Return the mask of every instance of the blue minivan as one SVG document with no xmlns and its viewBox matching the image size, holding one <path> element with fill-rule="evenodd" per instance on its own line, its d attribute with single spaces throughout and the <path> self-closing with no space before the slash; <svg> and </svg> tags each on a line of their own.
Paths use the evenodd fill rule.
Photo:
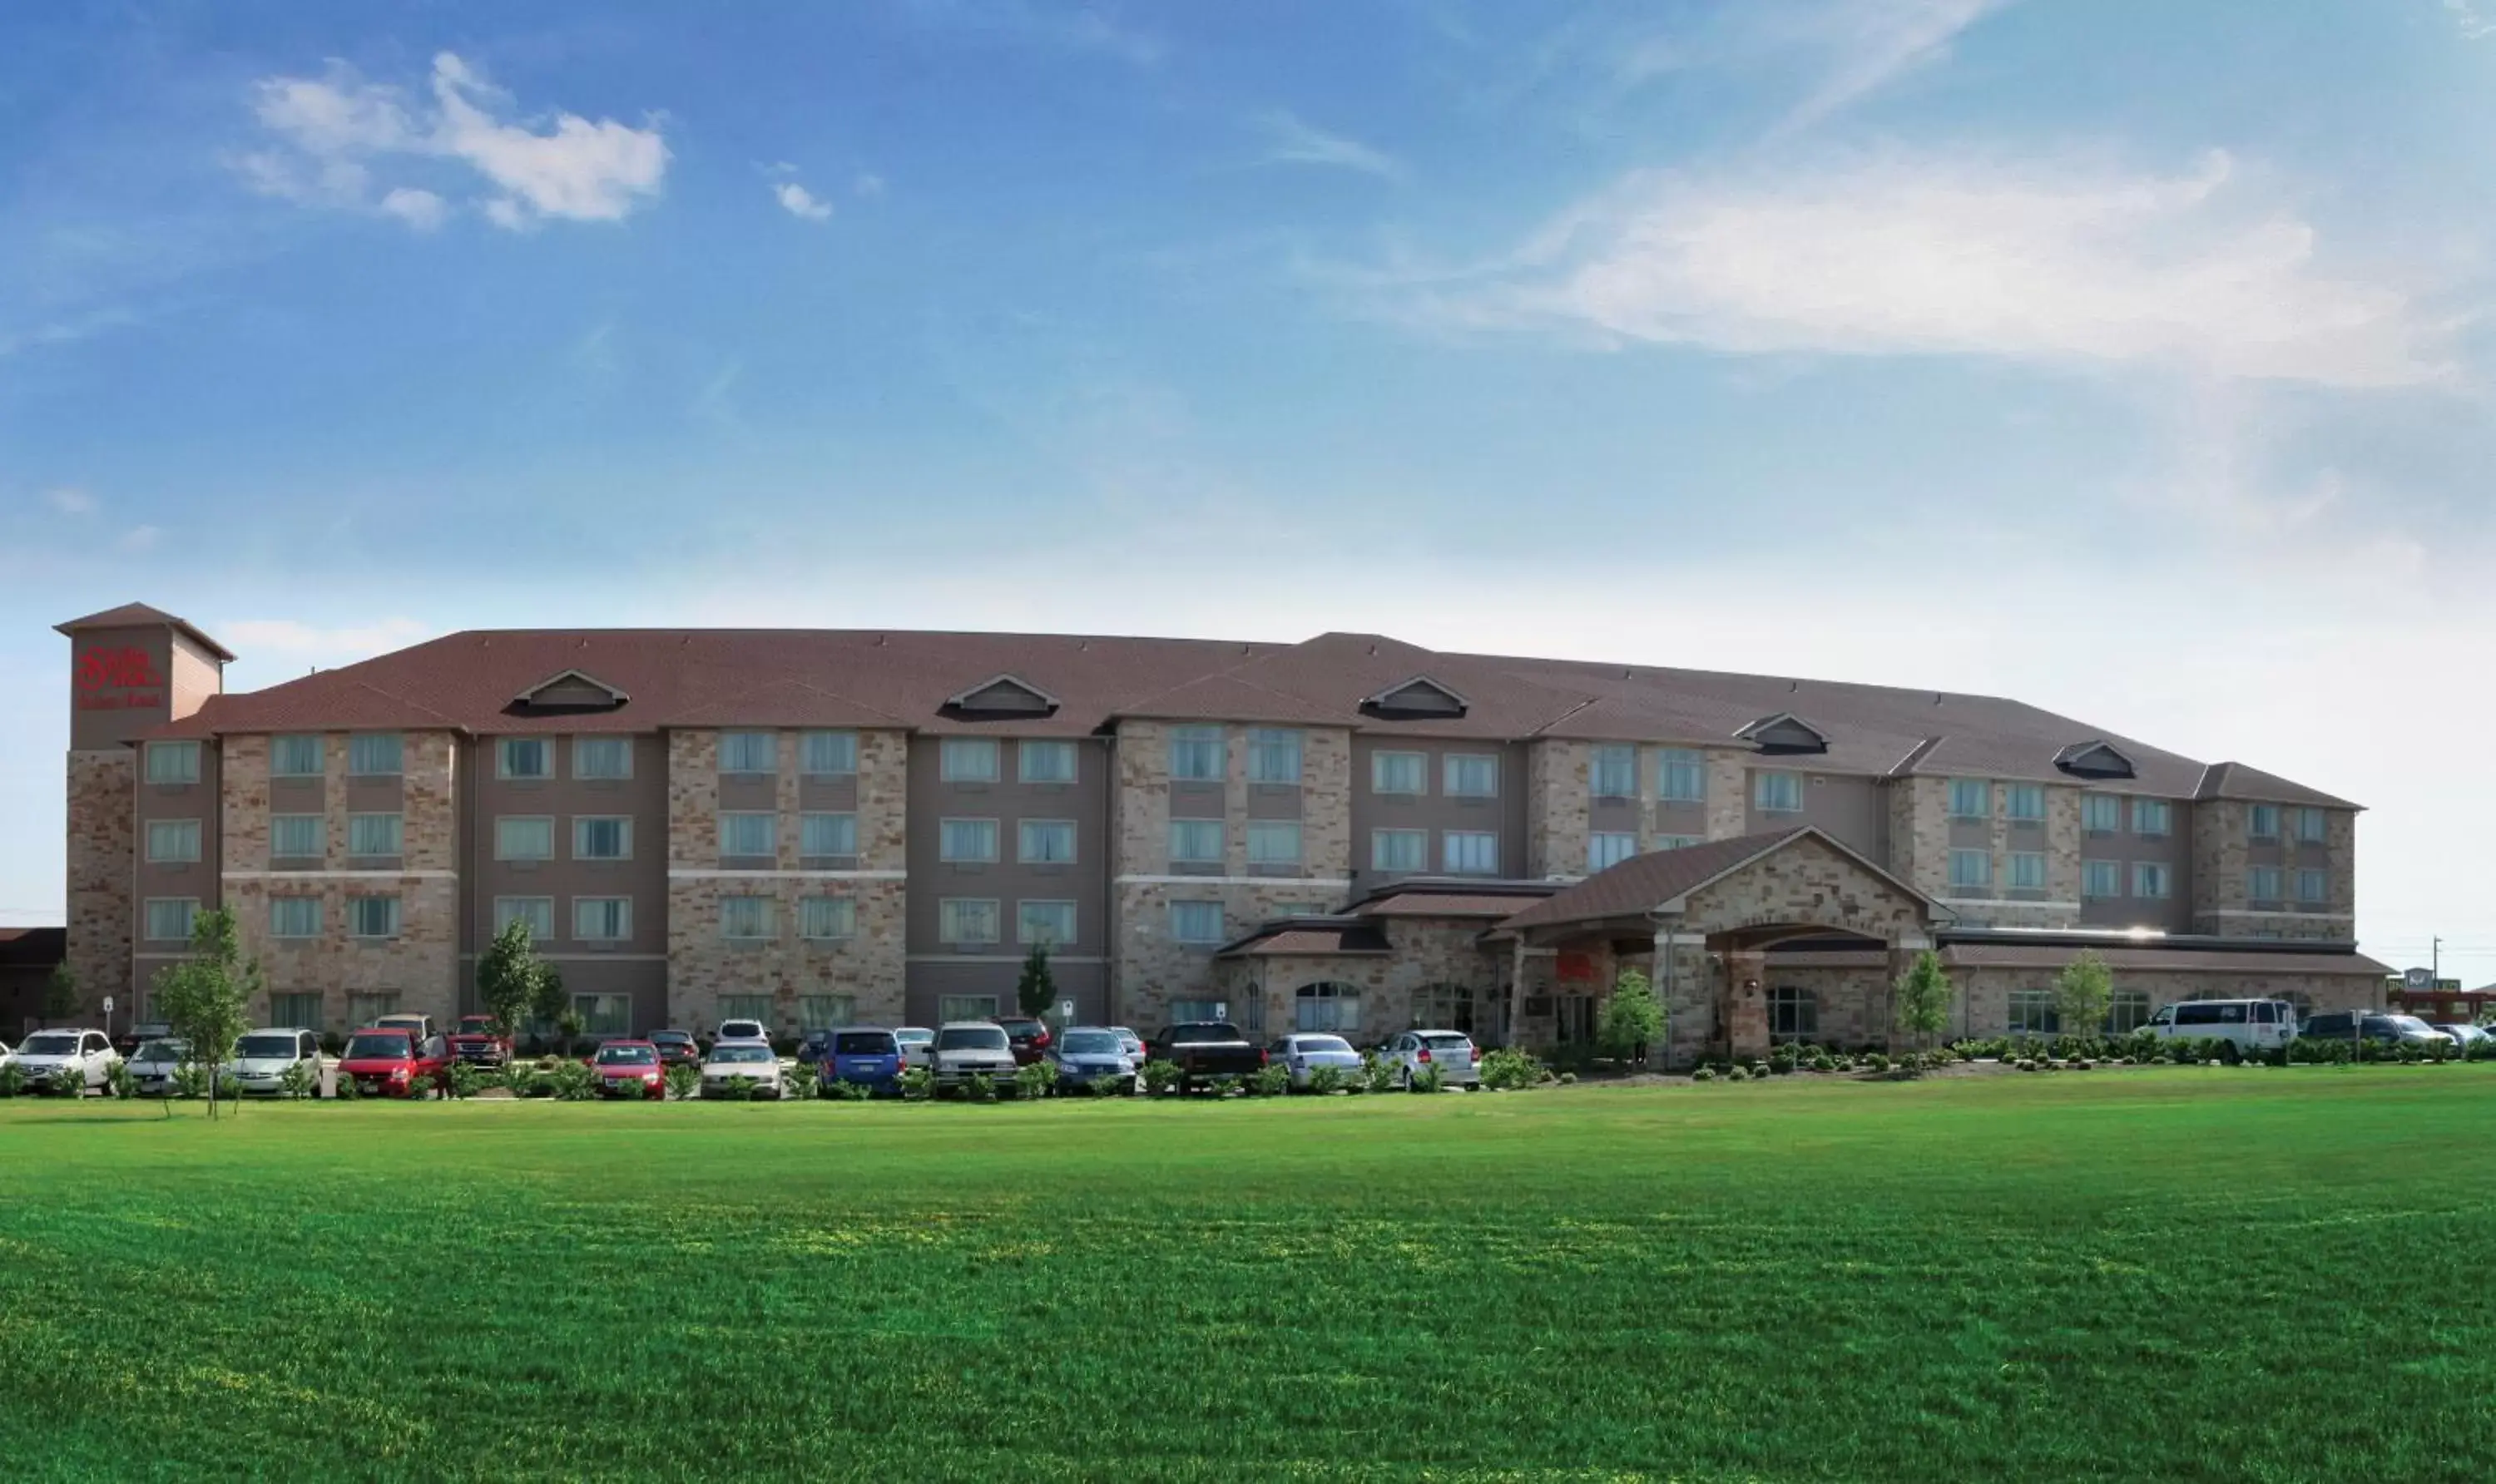
<svg viewBox="0 0 2496 1484">
<path fill-rule="evenodd" d="M 897 1093 L 903 1062 L 899 1044 L 890 1029 L 853 1027 L 834 1030 L 829 1036 L 828 1052 L 820 1067 L 821 1076 L 858 1085 L 880 1093 Z"/>
</svg>

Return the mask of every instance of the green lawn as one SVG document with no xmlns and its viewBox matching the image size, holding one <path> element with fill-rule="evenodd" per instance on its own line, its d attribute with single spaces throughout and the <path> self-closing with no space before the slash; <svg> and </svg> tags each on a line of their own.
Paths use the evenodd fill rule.
<svg viewBox="0 0 2496 1484">
<path fill-rule="evenodd" d="M 2107 1071 L 1871 1085 L 1831 1082 L 1183 1105 L 258 1105 L 214 1128 L 192 1106 L 0 1101 L 0 1458 L 31 1476 L 876 1474 L 890 1478 L 1523 1477 L 2487 1480 L 2496 1456 L 2496 1066 Z"/>
</svg>

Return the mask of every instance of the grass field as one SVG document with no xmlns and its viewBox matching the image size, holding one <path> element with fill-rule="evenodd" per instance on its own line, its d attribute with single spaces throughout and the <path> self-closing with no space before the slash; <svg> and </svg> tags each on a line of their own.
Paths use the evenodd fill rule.
<svg viewBox="0 0 2496 1484">
<path fill-rule="evenodd" d="M 2487 1480 L 2496 1469 L 2496 1066 L 2067 1073 L 1895 1084 L 1778 1084 L 1189 1105 L 257 1105 L 214 1128 L 192 1106 L 0 1102 L 0 1454 L 16 1476 L 683 1475 L 1124 1478 L 1523 1477 Z"/>
</svg>

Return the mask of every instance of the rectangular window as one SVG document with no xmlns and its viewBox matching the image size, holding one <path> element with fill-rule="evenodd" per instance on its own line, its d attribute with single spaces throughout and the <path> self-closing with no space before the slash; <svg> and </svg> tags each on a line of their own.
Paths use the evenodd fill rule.
<svg viewBox="0 0 2496 1484">
<path fill-rule="evenodd" d="M 1172 727 L 1170 733 L 1170 775 L 1174 780 L 1197 781 L 1219 781 L 1225 777 L 1223 728 L 1218 726 Z"/>
<path fill-rule="evenodd" d="M 554 853 L 553 835 L 553 820 L 551 817 L 503 817 L 496 819 L 496 859 L 509 861 L 552 859 Z"/>
<path fill-rule="evenodd" d="M 858 770 L 858 738 L 856 732 L 841 730 L 813 730 L 802 733 L 799 751 L 801 773 L 810 776 L 831 776 L 854 775 Z"/>
<path fill-rule="evenodd" d="M 2007 1033 L 2013 1036 L 2052 1036 L 2059 1034 L 2059 1017 L 2054 991 L 2049 988 L 2032 988 L 2012 989 L 2009 995 Z"/>
<path fill-rule="evenodd" d="M 1186 943 L 1217 944 L 1226 941 L 1223 904 L 1217 901 L 1174 901 L 1170 904 L 1170 934 L 1173 941 Z"/>
<path fill-rule="evenodd" d="M 2168 868 L 2162 863 L 2146 862 L 2135 862 L 2133 869 L 2133 896 L 2143 899 L 2166 899 L 2170 891 Z"/>
<path fill-rule="evenodd" d="M 1985 891 L 1990 890 L 1993 883 L 1991 855 L 1983 850 L 1951 850 L 1949 856 L 1950 883 L 1953 889 Z"/>
<path fill-rule="evenodd" d="M 2043 892 L 2046 887 L 2046 857 L 2044 853 L 2014 852 L 2010 855 L 2010 887 L 2014 890 Z"/>
<path fill-rule="evenodd" d="M 2258 841 L 2276 841 L 2279 836 L 2280 823 L 2278 807 L 2266 804 L 2253 804 L 2248 810 L 2248 833 L 2251 838 Z"/>
<path fill-rule="evenodd" d="M 146 828 L 147 859 L 152 862 L 177 863 L 198 861 L 201 856 L 201 821 L 197 819 L 159 819 L 149 821 Z"/>
<path fill-rule="evenodd" d="M 2312 868 L 2300 868 L 2296 873 L 2296 899 L 2300 904 L 2321 905 L 2327 902 L 2327 877 L 2324 870 Z"/>
<path fill-rule="evenodd" d="M 1169 1003 L 1168 1020 L 1173 1024 L 1217 1020 L 1221 1017 L 1223 1006 L 1221 1002 L 1205 1000 L 1173 1000 Z"/>
<path fill-rule="evenodd" d="M 632 937 L 632 900 L 628 897 L 575 897 L 574 902 L 574 939 L 584 942 L 623 942 Z"/>
<path fill-rule="evenodd" d="M 1372 785 L 1374 794 L 1418 795 L 1426 792 L 1427 757 L 1422 753 L 1380 751 L 1372 754 Z"/>
<path fill-rule="evenodd" d="M 2105 900 L 2120 898 L 2123 894 L 2121 862 L 2092 859 L 2083 861 L 2083 898 L 2089 900 Z"/>
<path fill-rule="evenodd" d="M 1589 770 L 1590 793 L 1597 798 L 1635 798 L 1637 784 L 1637 750 L 1629 746 L 1607 745 L 1594 748 L 1591 753 Z"/>
<path fill-rule="evenodd" d="M 1638 838 L 1634 833 L 1598 833 L 1589 835 L 1589 871 L 1599 872 L 1635 856 L 1638 852 Z"/>
<path fill-rule="evenodd" d="M 939 1025 L 956 1022 L 992 1020 L 997 1013 L 998 998 L 992 995 L 948 995 L 940 997 Z"/>
<path fill-rule="evenodd" d="M 2081 797 L 2083 829 L 2090 834 L 2111 834 L 2120 831 L 2122 819 L 2122 800 L 2114 795 L 2088 792 Z"/>
<path fill-rule="evenodd" d="M 807 857 L 853 857 L 858 853 L 857 819 L 854 813 L 806 813 L 800 817 L 800 855 Z"/>
<path fill-rule="evenodd" d="M 1451 797 L 1495 798 L 1499 791 L 1499 757 L 1495 755 L 1449 754 L 1443 757 L 1444 792 Z"/>
<path fill-rule="evenodd" d="M 765 896 L 735 895 L 719 898 L 719 910 L 722 935 L 724 939 L 749 941 L 770 940 L 776 936 L 773 899 Z"/>
<path fill-rule="evenodd" d="M 554 905 L 552 897 L 524 897 L 499 896 L 494 899 L 494 926 L 498 934 L 515 920 L 528 921 L 533 942 L 546 942 L 554 938 Z"/>
<path fill-rule="evenodd" d="M 147 899 L 144 909 L 144 936 L 151 942 L 188 942 L 199 908 L 198 899 Z"/>
<path fill-rule="evenodd" d="M 992 784 L 1000 778 L 999 745 L 996 739 L 984 737 L 947 737 L 940 744 L 941 781 L 952 783 Z"/>
<path fill-rule="evenodd" d="M 1703 801 L 1705 793 L 1705 768 L 1703 756 L 1695 751 L 1667 748 L 1658 754 L 1658 797 L 1662 801 L 1689 803 Z"/>
<path fill-rule="evenodd" d="M 325 769 L 325 740 L 320 734 L 293 734 L 272 737 L 270 749 L 270 772 L 272 777 L 301 778 L 323 776 Z"/>
<path fill-rule="evenodd" d="M 321 898 L 306 896 L 277 896 L 270 899 L 270 935 L 279 939 L 301 939 L 318 937 L 322 931 L 323 904 Z"/>
<path fill-rule="evenodd" d="M 318 990 L 269 994 L 269 1025 L 276 1028 L 296 1028 L 319 1031 L 324 1025 L 324 997 Z"/>
<path fill-rule="evenodd" d="M 1372 869 L 1379 872 L 1419 873 L 1426 870 L 1427 831 L 1415 829 L 1378 829 L 1372 831 Z"/>
<path fill-rule="evenodd" d="M 2254 902 L 2276 903 L 2283 899 L 2283 871 L 2277 866 L 2252 866 L 2248 873 L 2248 896 Z"/>
<path fill-rule="evenodd" d="M 845 995 L 802 995 L 797 998 L 798 1026 L 801 1032 L 827 1031 L 856 1024 L 856 997 Z"/>
<path fill-rule="evenodd" d="M 1221 863 L 1224 851 L 1224 821 L 1216 819 L 1173 819 L 1170 821 L 1170 858 L 1173 862 L 1196 863 Z"/>
<path fill-rule="evenodd" d="M 1017 858 L 1024 864 L 1071 864 L 1076 859 L 1076 831 L 1075 822 L 1070 820 L 1025 819 L 1018 822 Z"/>
<path fill-rule="evenodd" d="M 2163 837 L 2170 832 L 2170 806 L 2167 800 L 2137 798 L 2132 802 L 2133 829 L 2136 834 L 2148 837 Z"/>
<path fill-rule="evenodd" d="M 396 1013 L 400 996 L 395 990 L 351 991 L 346 994 L 349 1026 L 369 1027 L 384 1016 Z"/>
<path fill-rule="evenodd" d="M 777 733 L 765 730 L 721 731 L 719 738 L 719 772 L 723 774 L 747 775 L 776 775 L 778 771 Z"/>
<path fill-rule="evenodd" d="M 553 776 L 551 749 L 548 739 L 533 737 L 501 738 L 497 747 L 498 777 L 507 780 L 549 779 Z"/>
<path fill-rule="evenodd" d="M 999 940 L 999 903 L 992 899 L 968 899 L 947 898 L 940 900 L 939 937 L 943 943 L 958 944 L 993 944 Z"/>
<path fill-rule="evenodd" d="M 1799 812 L 1802 807 L 1800 776 L 1792 772 L 1763 771 L 1754 774 L 1754 804 L 1760 812 Z"/>
<path fill-rule="evenodd" d="M 573 1003 L 586 1036 L 625 1036 L 631 1034 L 631 995 L 617 993 L 573 995 Z"/>
<path fill-rule="evenodd" d="M 396 894 L 354 896 L 347 898 L 349 935 L 360 939 L 395 939 L 400 933 L 400 899 Z"/>
<path fill-rule="evenodd" d="M 1992 786 L 1984 780 L 1950 779 L 1948 786 L 1948 809 L 1950 818 L 1960 819 L 1986 819 L 1992 816 Z"/>
<path fill-rule="evenodd" d="M 315 815 L 277 815 L 270 818 L 270 852 L 272 857 L 284 859 L 316 859 L 325 855 L 323 817 Z"/>
<path fill-rule="evenodd" d="M 1295 866 L 1301 861 L 1301 824 L 1295 820 L 1250 820 L 1246 830 L 1247 859 L 1250 865 L 1278 866 Z"/>
<path fill-rule="evenodd" d="M 574 858 L 581 860 L 621 860 L 630 858 L 633 850 L 632 820 L 628 816 L 579 816 L 575 818 L 573 848 Z"/>
<path fill-rule="evenodd" d="M 2150 998 L 2144 990 L 2117 990 L 2111 995 L 2103 1033 L 2111 1036 L 2128 1035 L 2147 1023 L 2151 1010 Z"/>
<path fill-rule="evenodd" d="M 1073 741 L 1025 739 L 1016 742 L 1018 781 L 1028 784 L 1072 784 L 1077 780 L 1077 747 Z"/>
<path fill-rule="evenodd" d="M 721 1020 L 742 1019 L 756 1021 L 769 1027 L 775 1019 L 773 998 L 770 994 L 723 994 L 718 997 L 716 1003 L 718 1013 Z"/>
<path fill-rule="evenodd" d="M 166 741 L 147 743 L 145 750 L 145 781 L 151 784 L 177 785 L 197 784 L 200 780 L 202 747 L 197 741 Z"/>
<path fill-rule="evenodd" d="M 1498 869 L 1498 839 L 1495 833 L 1487 831 L 1445 831 L 1443 835 L 1443 869 L 1451 874 L 1496 875 Z"/>
<path fill-rule="evenodd" d="M 2300 843 L 2317 844 L 2325 843 L 2327 836 L 2325 812 L 2320 808 L 2300 808 L 2295 811 L 2295 837 Z"/>
<path fill-rule="evenodd" d="M 1017 906 L 1017 943 L 1028 945 L 1045 943 L 1053 946 L 1071 945 L 1076 941 L 1076 905 L 1074 901 L 1052 900 L 1022 900 Z"/>
<path fill-rule="evenodd" d="M 630 737 L 577 737 L 573 742 L 573 775 L 577 780 L 616 781 L 632 777 L 633 751 Z"/>
<path fill-rule="evenodd" d="M 979 819 L 948 819 L 940 821 L 940 860 L 951 862 L 983 863 L 995 862 L 998 857 L 998 820 Z"/>
<path fill-rule="evenodd" d="M 403 772 L 403 737 L 397 732 L 355 733 L 349 737 L 348 770 L 349 776 L 397 776 Z"/>
<path fill-rule="evenodd" d="M 776 814 L 761 812 L 724 812 L 719 817 L 719 851 L 722 857 L 764 858 L 776 856 Z"/>
<path fill-rule="evenodd" d="M 2013 784 L 2007 787 L 2007 815 L 2010 819 L 2020 822 L 2042 822 L 2045 818 L 2045 790 L 2042 786 L 2030 784 Z"/>
<path fill-rule="evenodd" d="M 851 898 L 831 896 L 808 896 L 800 899 L 798 905 L 799 936 L 805 940 L 823 942 L 847 940 L 855 936 L 856 903 Z"/>
<path fill-rule="evenodd" d="M 393 857 L 402 854 L 403 823 L 401 813 L 355 813 L 349 816 L 349 855 L 357 857 Z"/>
<path fill-rule="evenodd" d="M 1252 784 L 1297 785 L 1301 779 L 1302 735 L 1299 731 L 1287 728 L 1254 728 L 1250 733 L 1247 754 L 1247 778 Z"/>
</svg>

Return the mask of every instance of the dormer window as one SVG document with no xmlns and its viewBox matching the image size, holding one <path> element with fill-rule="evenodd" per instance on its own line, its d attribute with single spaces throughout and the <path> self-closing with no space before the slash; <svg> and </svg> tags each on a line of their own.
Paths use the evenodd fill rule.
<svg viewBox="0 0 2496 1484">
<path fill-rule="evenodd" d="M 2128 779 L 2137 776 L 2131 758 L 2104 740 L 2090 740 L 2066 747 L 2058 753 L 2054 760 L 2058 769 L 2073 776 L 2096 779 L 2119 778 Z"/>
<path fill-rule="evenodd" d="M 514 698 L 513 707 L 532 712 L 612 711 L 629 701 L 628 694 L 578 669 L 565 669 L 522 691 Z"/>
<path fill-rule="evenodd" d="M 1773 755 L 1825 754 L 1827 750 L 1827 736 L 1815 727 L 1789 713 L 1776 713 L 1754 722 L 1735 732 L 1736 737 L 1753 743 L 1761 753 Z"/>
<path fill-rule="evenodd" d="M 1460 719 L 1468 713 L 1470 703 L 1455 690 L 1425 676 L 1417 676 L 1364 697 L 1360 703 L 1362 712 L 1384 718 L 1404 719 Z"/>
<path fill-rule="evenodd" d="M 948 697 L 942 708 L 946 713 L 973 720 L 1000 720 L 1045 717 L 1054 713 L 1060 704 L 1057 698 L 1042 689 L 1012 674 L 1000 674 Z"/>
</svg>

